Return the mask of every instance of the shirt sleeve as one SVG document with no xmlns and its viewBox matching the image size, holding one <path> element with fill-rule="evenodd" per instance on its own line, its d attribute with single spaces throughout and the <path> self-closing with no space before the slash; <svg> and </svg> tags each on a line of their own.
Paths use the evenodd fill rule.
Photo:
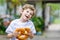
<svg viewBox="0 0 60 40">
<path fill-rule="evenodd" d="M 35 24 L 31 23 L 31 30 L 33 34 L 36 34 L 36 30 L 34 25 Z"/>
<path fill-rule="evenodd" d="M 8 33 L 12 33 L 14 29 L 14 22 L 11 22 L 9 26 L 8 27 L 5 32 Z"/>
</svg>

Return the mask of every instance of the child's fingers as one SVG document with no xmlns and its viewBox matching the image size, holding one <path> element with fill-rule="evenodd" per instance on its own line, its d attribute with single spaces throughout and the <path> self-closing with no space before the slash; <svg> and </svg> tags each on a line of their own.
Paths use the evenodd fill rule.
<svg viewBox="0 0 60 40">
<path fill-rule="evenodd" d="M 13 35 L 16 37 L 21 33 L 19 32 L 13 32 Z"/>
</svg>

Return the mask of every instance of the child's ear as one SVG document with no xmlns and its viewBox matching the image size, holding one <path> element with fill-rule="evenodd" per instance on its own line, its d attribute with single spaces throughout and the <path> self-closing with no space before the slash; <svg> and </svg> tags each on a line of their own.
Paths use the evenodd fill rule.
<svg viewBox="0 0 60 40">
<path fill-rule="evenodd" d="M 22 8 L 20 11 L 21 15 L 23 11 L 23 10 Z"/>
</svg>

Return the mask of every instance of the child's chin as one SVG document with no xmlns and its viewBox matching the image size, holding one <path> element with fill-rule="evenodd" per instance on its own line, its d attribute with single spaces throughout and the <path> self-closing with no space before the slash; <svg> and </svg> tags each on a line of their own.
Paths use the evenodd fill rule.
<svg viewBox="0 0 60 40">
<path fill-rule="evenodd" d="M 30 20 L 28 18 L 24 18 L 25 22 L 26 21 Z"/>
</svg>

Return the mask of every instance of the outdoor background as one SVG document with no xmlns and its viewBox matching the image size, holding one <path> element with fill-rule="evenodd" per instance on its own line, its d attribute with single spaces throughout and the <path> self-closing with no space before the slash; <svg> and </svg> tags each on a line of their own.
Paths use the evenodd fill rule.
<svg viewBox="0 0 60 40">
<path fill-rule="evenodd" d="M 32 17 L 31 21 L 32 20 L 35 26 L 37 34 L 36 32 L 36 36 L 31 40 L 41 40 L 39 39 L 44 40 L 60 40 L 60 2 L 58 3 L 57 1 L 53 2 L 50 2 L 46 1 L 48 2 L 44 2 L 41 0 L 0 0 L 0 39 L 3 40 L 8 40 L 8 37 L 7 39 L 5 31 L 7 27 L 8 27 L 12 20 L 20 18 L 20 13 L 19 12 L 20 10 L 18 9 L 21 9 L 23 5 L 27 3 L 30 4 L 34 5 L 34 6 L 36 9 L 36 14 Z M 55 2 L 56 2 L 56 3 L 55 4 Z M 39 36 L 38 37 L 38 35 L 39 35 Z"/>
</svg>

